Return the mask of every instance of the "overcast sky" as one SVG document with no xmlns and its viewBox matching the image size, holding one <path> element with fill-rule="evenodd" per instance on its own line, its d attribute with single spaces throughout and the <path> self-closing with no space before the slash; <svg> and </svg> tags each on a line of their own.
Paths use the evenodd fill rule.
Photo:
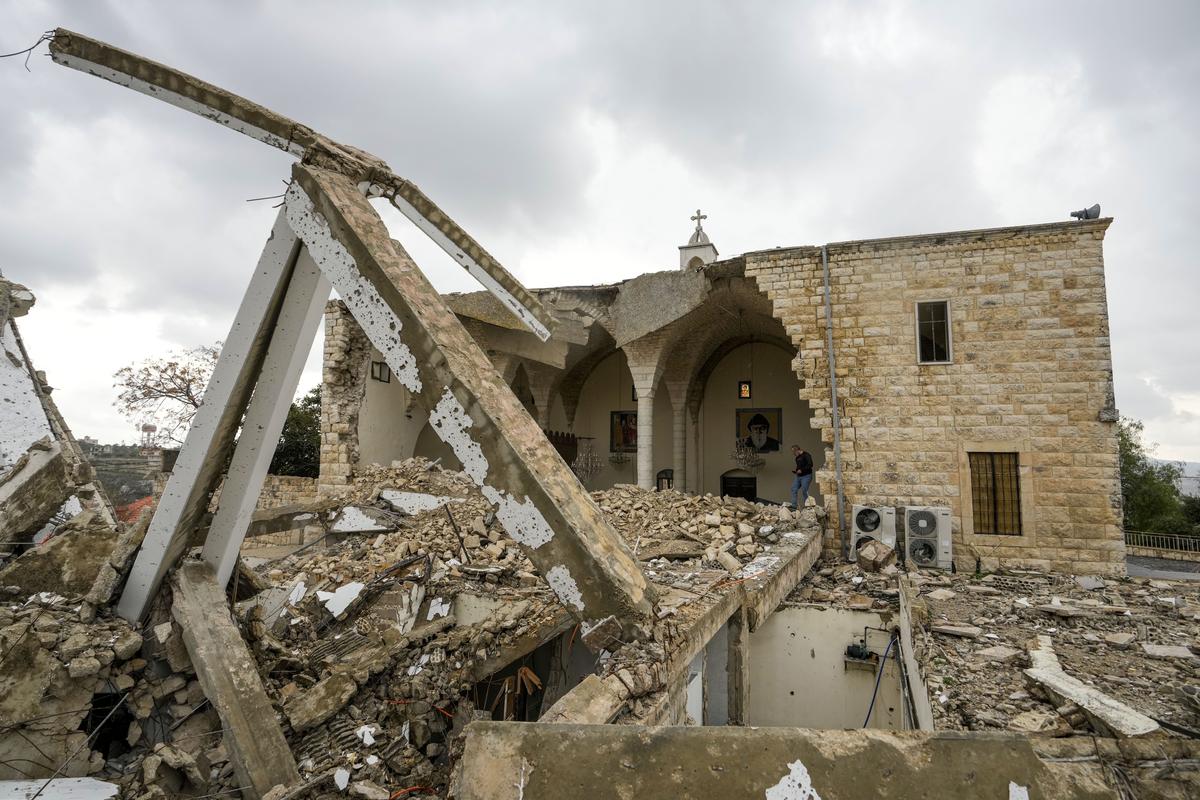
<svg viewBox="0 0 1200 800">
<path fill-rule="evenodd" d="M 705 226 L 723 256 L 767 247 L 1064 220 L 1070 211 L 1098 202 L 1114 218 L 1105 245 L 1117 401 L 1123 413 L 1143 420 L 1162 457 L 1200 461 L 1200 274 L 1197 270 L 1200 152 L 1200 2 L 1128 2 L 566 3 L 38 2 L 0 0 L 0 52 L 23 49 L 47 29 L 64 26 L 182 69 L 380 156 L 421 186 L 528 286 L 601 283 L 674 267 L 698 205 L 710 216 Z M 292 160 L 283 153 L 160 102 L 53 63 L 39 53 L 24 70 L 21 58 L 0 60 L 0 271 L 34 290 L 39 303 L 21 325 L 30 350 L 76 434 L 131 442 L 134 429 L 113 410 L 112 372 L 139 358 L 223 339 L 276 211 L 246 199 L 279 193 Z M 386 221 L 442 290 L 473 290 L 469 277 L 394 213 Z M 314 357 L 301 388 L 320 380 Z"/>
</svg>

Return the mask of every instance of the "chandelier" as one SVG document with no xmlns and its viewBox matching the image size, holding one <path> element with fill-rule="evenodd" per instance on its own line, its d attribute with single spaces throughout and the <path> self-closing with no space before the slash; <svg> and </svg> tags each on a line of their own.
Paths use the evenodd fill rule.
<svg viewBox="0 0 1200 800">
<path fill-rule="evenodd" d="M 592 437 L 579 437 L 580 447 L 576 457 L 570 467 L 582 484 L 588 484 L 599 472 L 603 466 L 603 460 L 593 452 Z"/>
<path fill-rule="evenodd" d="M 736 463 L 739 468 L 749 471 L 755 471 L 764 465 L 765 461 L 752 444 L 748 444 L 746 440 L 738 436 L 735 440 L 735 446 L 730 458 Z"/>
</svg>

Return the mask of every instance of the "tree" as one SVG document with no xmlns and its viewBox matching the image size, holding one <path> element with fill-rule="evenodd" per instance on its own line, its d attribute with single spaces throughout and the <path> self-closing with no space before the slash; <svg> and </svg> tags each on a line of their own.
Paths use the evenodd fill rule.
<svg viewBox="0 0 1200 800">
<path fill-rule="evenodd" d="M 120 369 L 114 375 L 114 387 L 119 390 L 115 406 L 121 414 L 137 425 L 152 423 L 158 426 L 160 440 L 181 444 L 193 417 L 199 407 L 223 344 L 218 341 L 213 345 L 172 352 L 165 357 L 153 358 Z"/>
<path fill-rule="evenodd" d="M 1151 456 L 1157 445 L 1146 445 L 1142 439 L 1144 427 L 1140 421 L 1122 417 L 1118 427 L 1118 437 L 1121 483 L 1124 508 L 1124 525 L 1127 530 L 1168 533 L 1191 533 L 1194 529 L 1185 516 L 1178 488 L 1182 469 L 1178 464 L 1156 462 Z"/>
<path fill-rule="evenodd" d="M 319 384 L 303 396 L 299 402 L 292 402 L 269 470 L 271 474 L 307 477 L 317 477 L 319 472 L 321 388 Z"/>
</svg>

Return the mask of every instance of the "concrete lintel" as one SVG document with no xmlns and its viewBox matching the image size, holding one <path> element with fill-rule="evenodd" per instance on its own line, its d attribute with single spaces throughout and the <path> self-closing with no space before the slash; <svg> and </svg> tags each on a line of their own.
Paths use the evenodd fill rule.
<svg viewBox="0 0 1200 800">
<path fill-rule="evenodd" d="M 260 798 L 277 785 L 292 786 L 300 782 L 298 770 L 261 681 L 257 665 L 231 616 L 224 593 L 210 565 L 202 562 L 185 562 L 175 573 L 172 615 L 181 628 L 184 642 L 204 693 L 219 715 L 225 734 L 224 740 L 240 786 L 246 797 Z"/>
<path fill-rule="evenodd" d="M 1011 735 L 709 726 L 704 727 L 543 724 L 479 721 L 467 726 L 459 796 L 461 800 L 539 800 L 564 797 L 717 797 L 729 800 L 845 800 L 870 797 L 985 798 L 1054 798 L 1058 800 L 1116 800 L 1118 794 L 1105 777 L 1105 767 L 1091 742 L 1079 742 L 1066 758 L 1058 758 L 1057 744 Z"/>
<path fill-rule="evenodd" d="M 117 613 L 130 620 L 140 620 L 167 571 L 183 553 L 191 533 L 206 510 L 251 395 L 301 247 L 281 209 L 224 344 L 201 404 L 195 415 L 118 604 Z"/>
<path fill-rule="evenodd" d="M 641 636 L 650 618 L 652 592 L 636 560 L 555 450 L 427 279 L 392 240 L 377 213 L 352 182 L 340 174 L 296 164 L 285 207 L 289 221 L 397 379 L 430 415 L 431 426 L 462 462 L 464 470 L 491 503 L 509 535 L 522 546 L 564 606 L 580 621 L 600 621 L 612 615 L 621 622 L 627 636 Z"/>
</svg>

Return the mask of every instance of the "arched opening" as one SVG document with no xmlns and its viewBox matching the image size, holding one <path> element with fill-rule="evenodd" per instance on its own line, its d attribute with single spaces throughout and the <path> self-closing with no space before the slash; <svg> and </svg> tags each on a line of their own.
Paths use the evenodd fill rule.
<svg viewBox="0 0 1200 800">
<path fill-rule="evenodd" d="M 726 492 L 726 477 L 739 477 L 739 469 L 755 477 L 756 497 L 775 502 L 789 501 L 794 461 L 790 448 L 795 443 L 812 455 L 816 467 L 821 468 L 824 457 L 820 433 L 811 427 L 812 414 L 807 402 L 799 398 L 800 383 L 792 369 L 792 351 L 776 342 L 751 340 L 714 353 L 714 358 L 701 372 L 698 426 L 701 469 L 701 492 Z M 739 441 L 754 453 L 760 463 L 750 466 L 738 462 L 734 455 Z M 735 481 L 740 487 L 750 485 L 745 481 Z M 815 483 L 809 493 L 816 494 Z"/>
<path fill-rule="evenodd" d="M 530 385 L 529 375 L 523 363 L 517 366 L 510 388 L 532 418 L 537 419 L 536 401 Z"/>
</svg>

